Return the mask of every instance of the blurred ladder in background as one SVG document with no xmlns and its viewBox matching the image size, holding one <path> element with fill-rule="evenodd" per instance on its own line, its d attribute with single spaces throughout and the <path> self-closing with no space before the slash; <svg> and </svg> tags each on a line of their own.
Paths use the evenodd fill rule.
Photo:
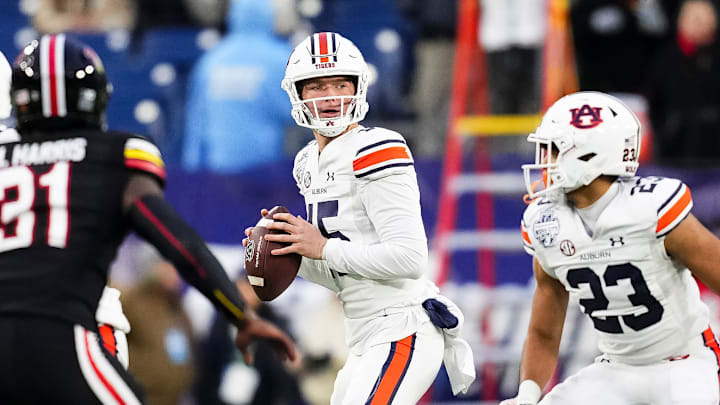
<svg viewBox="0 0 720 405">
<path fill-rule="evenodd" d="M 514 262 L 508 258 L 523 255 L 519 226 L 520 215 L 510 224 L 496 224 L 497 220 L 506 222 L 507 212 L 522 212 L 522 206 L 513 205 L 513 211 L 508 211 L 508 206 L 526 192 L 519 165 L 496 171 L 491 165 L 492 154 L 489 137 L 526 135 L 534 130 L 540 122 L 541 115 L 488 115 L 487 84 L 485 56 L 479 40 L 480 2 L 476 0 L 459 0 L 458 23 L 452 96 L 437 223 L 432 248 L 437 265 L 435 280 L 440 287 L 447 282 L 459 283 L 474 281 L 485 287 L 494 287 L 502 275 L 496 270 Z M 568 0 L 545 0 L 547 9 L 547 31 L 543 53 L 541 106 L 543 111 L 557 98 L 578 89 L 568 21 Z M 491 360 L 476 356 L 481 400 L 498 400 L 500 395 L 498 368 Z M 480 325 L 483 347 L 492 347 L 495 343 L 490 333 L 491 305 L 481 313 Z M 474 274 L 468 275 L 467 269 L 462 268 L 460 257 L 469 253 L 476 256 Z M 462 228 L 474 219 L 474 229 Z M 464 209 L 469 201 L 473 209 Z M 531 273 L 529 267 L 520 270 Z M 496 264 L 502 258 L 503 266 Z"/>
</svg>

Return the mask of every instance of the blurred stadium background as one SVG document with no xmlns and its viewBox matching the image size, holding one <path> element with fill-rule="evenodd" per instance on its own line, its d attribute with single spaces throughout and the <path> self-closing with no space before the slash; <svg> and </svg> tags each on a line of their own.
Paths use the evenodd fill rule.
<svg viewBox="0 0 720 405">
<path fill-rule="evenodd" d="M 432 257 L 427 271 L 446 294 L 460 305 L 466 315 L 465 336 L 474 348 L 478 379 L 466 397 L 452 398 L 446 376 L 442 373 L 423 400 L 423 404 L 494 403 L 516 393 L 519 363 L 533 288 L 530 258 L 523 252 L 518 226 L 525 190 L 519 165 L 534 158 L 523 137 L 534 129 L 544 108 L 563 94 L 584 88 L 580 56 L 577 39 L 573 39 L 571 9 L 587 4 L 586 0 L 361 0 L 275 0 L 275 34 L 292 46 L 312 31 L 338 31 L 355 42 L 371 65 L 374 77 L 369 92 L 370 112 L 365 124 L 389 127 L 405 134 L 415 154 L 424 217 Z M 312 136 L 288 124 L 284 141 L 284 159 L 234 173 L 184 169 L 181 160 L 185 129 L 188 79 L 196 62 L 225 36 L 224 12 L 231 0 L 4 0 L 0 17 L 0 49 L 11 61 L 24 45 L 41 33 L 63 31 L 94 48 L 103 60 L 115 90 L 108 109 L 109 127 L 150 136 L 161 146 L 168 168 L 167 196 L 182 214 L 208 240 L 233 276 L 242 277 L 242 230 L 256 222 L 260 208 L 281 204 L 298 214 L 305 211 L 291 176 L 293 153 Z M 270 306 L 296 337 L 307 361 L 289 370 L 301 389 L 294 400 L 252 400 L 266 373 L 240 365 L 231 358 L 224 362 L 216 388 L 223 403 L 328 404 L 334 374 L 345 356 L 340 309 L 331 293 L 300 281 Z M 714 231 L 720 230 L 719 170 L 713 166 L 661 165 L 654 157 L 648 102 L 637 89 L 591 88 L 614 92 L 627 101 L 644 122 L 641 174 L 665 175 L 682 178 L 693 190 L 696 216 Z M 597 353 L 591 327 L 579 310 L 570 310 L 555 381 L 561 380 L 592 360 Z M 600 26 L 613 24 L 613 7 L 643 13 L 666 23 L 658 42 L 674 39 L 674 20 L 680 1 L 642 0 L 592 0 L 607 7 L 598 17 Z M 141 280 L 152 259 L 147 247 L 131 237 L 119 254 L 112 273 L 112 284 L 128 291 Z M 181 289 L 183 308 L 192 323 L 194 351 L 211 350 L 206 347 L 214 321 L 213 309 L 192 290 Z M 533 49 L 530 59 L 517 59 L 531 81 L 517 80 L 516 87 L 498 88 L 498 58 L 507 49 Z M 428 76 L 448 83 L 418 97 Z M 599 49 L 613 65 L 632 64 L 607 49 Z M 514 94 L 517 105 L 527 100 L 532 107 L 505 106 L 497 99 Z M 716 320 L 720 302 L 713 294 L 704 294 Z M 427 14 L 439 16 L 450 10 L 452 21 L 427 22 Z M 179 403 L 204 405 L 188 392 Z M 512 17 L 505 6 L 527 11 L 524 16 Z M 530 32 L 507 33 L 525 22 Z M 174 339 L 165 349 L 187 350 Z M 253 136 L 237 137 L 251 149 Z M 440 31 L 449 27 L 452 33 L 449 38 Z"/>
</svg>

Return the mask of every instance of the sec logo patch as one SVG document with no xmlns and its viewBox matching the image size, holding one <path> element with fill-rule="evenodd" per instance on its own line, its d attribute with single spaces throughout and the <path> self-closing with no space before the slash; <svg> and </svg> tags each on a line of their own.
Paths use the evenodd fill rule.
<svg viewBox="0 0 720 405">
<path fill-rule="evenodd" d="M 575 254 L 576 250 L 574 244 L 569 240 L 564 240 L 560 243 L 559 247 L 562 253 L 566 256 L 572 256 Z"/>
</svg>

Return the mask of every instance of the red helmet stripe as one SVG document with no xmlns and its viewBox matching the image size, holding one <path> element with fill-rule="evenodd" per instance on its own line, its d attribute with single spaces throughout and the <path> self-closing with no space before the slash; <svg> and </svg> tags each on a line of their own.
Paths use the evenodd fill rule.
<svg viewBox="0 0 720 405">
<path fill-rule="evenodd" d="M 62 117 L 67 116 L 67 109 L 65 81 L 65 59 L 64 61 L 65 53 L 65 34 L 56 35 L 55 58 L 54 57 L 55 65 L 55 81 L 56 85 L 55 92 L 56 98 L 57 114 Z"/>
<path fill-rule="evenodd" d="M 40 63 L 41 85 L 41 98 L 43 110 L 43 116 L 48 117 L 52 115 L 51 100 L 52 100 L 51 93 L 51 68 L 49 46 L 51 41 L 54 42 L 54 36 L 43 36 L 40 41 Z"/>
<path fill-rule="evenodd" d="M 329 55 L 328 48 L 327 32 L 323 32 L 323 33 L 318 34 L 319 38 L 320 50 L 320 54 L 323 55 Z M 321 58 L 321 63 L 329 62 L 329 58 L 326 56 Z"/>
<path fill-rule="evenodd" d="M 43 109 L 43 116 L 47 117 L 56 116 L 65 116 L 67 113 L 65 96 L 64 69 L 64 53 L 65 37 L 62 35 L 47 35 L 42 37 L 40 46 L 41 50 L 41 94 Z"/>
<path fill-rule="evenodd" d="M 58 115 L 57 100 L 57 83 L 56 60 L 56 53 L 57 37 L 53 35 L 49 39 L 48 53 L 49 67 L 50 93 L 49 91 L 50 99 L 50 115 L 54 116 Z"/>
</svg>

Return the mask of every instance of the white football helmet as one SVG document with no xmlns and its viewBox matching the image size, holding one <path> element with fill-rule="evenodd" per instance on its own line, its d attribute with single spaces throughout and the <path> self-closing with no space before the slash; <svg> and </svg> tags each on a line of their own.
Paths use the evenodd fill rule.
<svg viewBox="0 0 720 405">
<path fill-rule="evenodd" d="M 331 137 L 339 135 L 351 124 L 361 121 L 368 112 L 369 106 L 366 99 L 369 82 L 369 69 L 361 53 L 353 43 L 339 34 L 331 32 L 323 32 L 310 35 L 295 48 L 288 61 L 284 78 L 281 85 L 288 95 L 292 105 L 291 115 L 298 125 L 312 129 L 324 136 Z M 308 79 L 329 76 L 350 76 L 356 79 L 356 91 L 354 96 L 339 96 L 316 98 L 302 101 L 298 82 Z M 317 102 L 321 100 L 341 98 L 341 112 L 339 117 L 325 118 L 318 118 Z M 314 111 L 305 104 L 309 102 L 313 103 Z M 349 103 L 350 106 L 344 114 L 345 108 Z"/>
<path fill-rule="evenodd" d="M 635 114 L 620 100 L 612 96 L 598 92 L 578 92 L 561 98 L 548 109 L 536 131 L 528 136 L 527 141 L 536 143 L 535 163 L 522 165 L 526 185 L 530 199 L 559 192 L 567 193 L 590 183 L 601 175 L 628 177 L 634 176 L 637 170 L 641 144 L 640 123 Z M 540 171 L 545 185 L 544 189 L 538 191 L 534 190 L 533 176 L 535 171 Z M 557 157 L 552 159 L 552 147 L 556 147 Z"/>
<path fill-rule="evenodd" d="M 11 106 L 10 91 L 12 72 L 9 63 L 1 51 L 0 54 L 0 121 L 9 118 L 11 113 Z"/>
</svg>

